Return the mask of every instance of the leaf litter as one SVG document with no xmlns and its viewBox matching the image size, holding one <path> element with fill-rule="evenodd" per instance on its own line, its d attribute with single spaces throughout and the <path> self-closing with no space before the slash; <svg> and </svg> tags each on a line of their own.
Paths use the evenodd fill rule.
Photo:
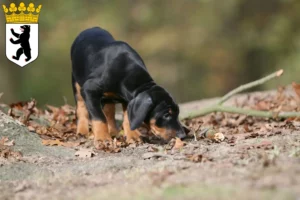
<svg viewBox="0 0 300 200">
<path fill-rule="evenodd" d="M 14 140 L 10 140 L 6 137 L 2 137 L 0 140 L 0 158 L 8 159 L 12 159 L 11 158 L 16 160 L 20 160 L 22 156 L 22 153 L 18 151 L 14 151 L 11 147 L 15 145 Z"/>
<path fill-rule="evenodd" d="M 79 150 L 75 152 L 75 156 L 81 158 L 89 158 L 94 156 L 97 155 L 93 150 L 85 148 L 80 148 Z"/>
<path fill-rule="evenodd" d="M 36 108 L 37 102 L 33 99 L 27 102 L 20 102 L 14 103 L 9 105 L 8 115 L 19 121 L 26 126 L 30 132 L 35 132 L 40 136 L 42 140 L 42 144 L 48 146 L 62 146 L 72 148 L 85 145 L 85 143 L 89 143 L 90 139 L 93 139 L 93 136 L 86 137 L 76 134 L 76 123 L 75 108 L 67 104 L 60 107 L 56 107 L 51 105 L 46 105 L 46 109 L 40 109 Z M 114 153 L 121 152 L 121 149 L 129 146 L 134 147 L 138 146 L 138 144 L 131 143 L 127 144 L 124 136 L 121 134 L 116 138 L 115 138 L 110 142 L 101 142 L 94 148 L 97 150 L 101 150 L 105 152 Z M 36 119 L 44 119 L 42 121 Z"/>
<path fill-rule="evenodd" d="M 119 159 L 125 155 L 136 155 L 135 162 L 144 163 L 145 166 L 150 163 L 166 161 L 153 166 L 154 173 L 149 173 L 149 178 L 154 185 L 163 186 L 170 184 L 174 180 L 179 184 L 183 184 L 188 183 L 192 180 L 205 180 L 213 182 L 222 180 L 226 183 L 236 181 L 240 181 L 240 177 L 243 177 L 243 183 L 264 188 L 279 188 L 286 184 L 285 187 L 293 187 L 298 188 L 299 182 L 295 178 L 298 168 L 294 158 L 299 159 L 299 136 L 291 135 L 294 131 L 300 131 L 300 120 L 296 118 L 291 118 L 284 120 L 273 120 L 233 114 L 223 113 L 216 113 L 186 121 L 185 124 L 192 130 L 189 138 L 182 141 L 186 144 L 177 150 L 173 149 L 176 142 L 175 138 L 170 144 L 163 145 L 155 143 L 145 144 L 141 155 L 139 146 L 135 149 L 128 151 L 123 149 L 129 146 L 122 146 L 122 137 L 115 140 L 121 143 L 115 144 L 111 143 L 99 146 L 99 149 L 92 148 L 93 142 L 90 138 L 84 138 L 76 135 L 76 127 L 74 114 L 69 111 L 64 112 L 46 107 L 46 109 L 35 111 L 30 116 L 26 126 L 33 132 L 39 131 L 39 136 L 44 140 L 54 140 L 58 139 L 61 142 L 81 142 L 79 146 L 73 147 L 76 151 L 74 156 L 78 157 L 78 160 L 91 158 L 102 154 L 97 151 L 104 151 L 111 152 L 110 148 L 114 145 L 119 147 L 124 154 L 113 156 L 113 159 Z M 259 96 L 249 95 L 247 100 L 240 101 L 236 101 L 237 105 L 245 108 L 256 107 L 257 102 L 265 101 L 272 111 L 299 111 L 299 102 L 295 92 L 287 93 L 281 88 L 277 93 L 258 95 Z M 216 142 L 212 139 L 206 137 L 199 133 L 209 126 L 216 133 L 222 133 L 225 138 L 221 143 Z M 276 149 L 276 145 L 280 145 L 285 154 L 271 157 Z M 46 124 L 35 121 L 34 117 L 46 119 Z M 161 167 L 169 162 L 169 166 L 162 168 L 167 170 L 161 172 Z M 20 116 L 17 112 L 13 112 L 18 120 Z M 287 141 L 285 144 L 281 144 L 281 138 Z M 285 155 L 293 155 L 291 157 L 285 158 Z M 254 135 L 246 139 L 245 137 L 252 134 Z M 55 116 L 53 112 L 58 112 L 59 114 Z M 292 180 L 287 184 L 285 180 Z M 145 161 L 137 160 L 139 159 L 145 159 Z M 260 168 L 265 168 L 262 172 Z M 236 173 L 236 177 L 231 175 Z M 63 109 L 61 106 L 56 108 Z M 260 109 L 259 104 L 257 109 Z M 157 166 L 160 167 L 158 171 Z"/>
<path fill-rule="evenodd" d="M 282 122 L 280 127 L 272 126 L 269 120 L 256 118 L 249 116 L 224 113 L 213 113 L 206 116 L 184 121 L 184 125 L 190 129 L 190 133 L 193 137 L 182 141 L 178 138 L 165 145 L 162 152 L 154 145 L 148 145 L 148 151 L 154 155 L 158 155 L 157 153 L 169 154 L 190 148 L 190 142 L 196 142 L 203 141 L 209 144 L 225 142 L 233 146 L 241 139 L 249 139 L 259 137 L 270 137 L 277 134 L 279 128 L 290 127 L 294 127 L 292 122 L 300 120 L 296 118 L 290 118 Z M 48 105 L 43 109 L 37 108 L 37 102 L 33 99 L 27 102 L 19 102 L 8 105 L 9 109 L 8 114 L 12 117 L 23 123 L 27 127 L 29 131 L 37 133 L 42 139 L 42 144 L 49 146 L 62 146 L 72 148 L 84 147 L 91 143 L 92 135 L 86 138 L 80 135 L 76 134 L 76 125 L 75 108 L 67 104 L 59 107 Z M 299 92 L 300 88 L 300 84 L 292 83 L 293 92 L 287 92 L 287 87 L 279 87 L 276 93 L 262 95 L 250 95 L 242 102 L 235 100 L 236 105 L 251 109 L 272 111 L 275 113 L 281 111 L 300 111 L 299 107 L 300 103 Z M 101 142 L 95 147 L 95 151 L 102 151 L 110 153 L 116 153 L 121 152 L 123 148 L 131 147 L 134 148 L 139 144 L 127 144 L 124 136 L 121 134 L 109 142 Z M 206 156 L 202 154 L 185 154 L 187 159 L 196 162 L 202 162 Z M 149 138 L 150 143 L 155 136 L 149 132 L 143 130 Z"/>
</svg>

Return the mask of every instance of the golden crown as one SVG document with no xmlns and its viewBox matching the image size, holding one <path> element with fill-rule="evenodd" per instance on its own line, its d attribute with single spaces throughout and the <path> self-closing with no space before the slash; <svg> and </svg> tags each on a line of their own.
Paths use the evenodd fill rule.
<svg viewBox="0 0 300 200">
<path fill-rule="evenodd" d="M 36 8 L 35 9 L 35 5 L 32 3 L 29 4 L 27 8 L 23 2 L 21 2 L 18 7 L 13 3 L 11 3 L 9 8 L 8 8 L 4 5 L 3 4 L 3 8 L 5 15 L 7 24 L 8 23 L 38 23 L 39 14 L 41 10 L 42 5 L 40 5 Z M 23 13 L 27 10 L 28 13 L 27 14 Z M 18 9 L 19 13 L 17 15 L 17 11 Z M 10 14 L 7 13 L 11 12 L 10 13 Z M 35 11 L 35 15 L 34 13 Z"/>
</svg>

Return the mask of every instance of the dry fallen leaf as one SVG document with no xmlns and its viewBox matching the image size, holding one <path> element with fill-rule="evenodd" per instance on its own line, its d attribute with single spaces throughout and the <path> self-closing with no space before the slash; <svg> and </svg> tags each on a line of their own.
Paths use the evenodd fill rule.
<svg viewBox="0 0 300 200">
<path fill-rule="evenodd" d="M 181 140 L 180 138 L 176 138 L 175 144 L 173 148 L 174 149 L 181 149 L 186 143 Z"/>
<path fill-rule="evenodd" d="M 9 139 L 6 137 L 2 137 L 0 140 L 0 145 L 4 145 L 4 143 Z"/>
<path fill-rule="evenodd" d="M 201 154 L 195 154 L 191 155 L 187 155 L 188 160 L 192 161 L 193 162 L 201 162 L 212 161 L 212 159 L 209 159 Z"/>
<path fill-rule="evenodd" d="M 35 132 L 36 130 L 33 126 L 29 126 L 27 127 L 30 132 Z"/>
<path fill-rule="evenodd" d="M 95 156 L 96 154 L 93 150 L 89 149 L 82 148 L 80 149 L 76 152 L 75 151 L 75 156 L 82 158 L 87 158 Z"/>
<path fill-rule="evenodd" d="M 193 155 L 187 156 L 188 159 L 193 162 L 202 162 L 203 156 L 202 154 L 195 154 Z"/>
<path fill-rule="evenodd" d="M 0 140 L 0 157 L 8 159 L 9 158 L 13 158 L 19 160 L 22 156 L 21 152 L 15 151 L 9 147 L 14 145 L 14 141 L 13 140 L 9 141 L 10 140 L 6 137 L 2 137 Z"/>
<path fill-rule="evenodd" d="M 2 137 L 0 141 L 0 145 L 7 146 L 13 146 L 14 144 L 14 140 L 8 141 L 10 140 L 6 137 Z"/>
<path fill-rule="evenodd" d="M 75 108 L 74 107 L 67 104 L 63 105 L 61 108 L 65 113 L 70 114 L 75 114 Z"/>
<path fill-rule="evenodd" d="M 59 112 L 59 108 L 49 105 L 46 105 L 50 111 L 51 110 L 54 114 L 55 113 Z"/>
<path fill-rule="evenodd" d="M 27 109 L 29 110 L 33 110 L 36 105 L 36 100 L 34 99 L 30 100 L 32 101 L 27 102 Z"/>
<path fill-rule="evenodd" d="M 270 110 L 270 103 L 265 101 L 260 101 L 256 104 L 256 108 L 257 110 L 266 111 Z"/>
<path fill-rule="evenodd" d="M 42 140 L 42 144 L 48 146 L 54 146 L 55 145 L 62 146 L 62 142 L 57 139 L 53 140 Z"/>
<path fill-rule="evenodd" d="M 225 137 L 223 134 L 224 133 L 218 132 L 214 131 L 216 130 L 210 129 L 212 130 L 207 131 L 205 135 L 205 137 L 213 140 L 216 142 L 220 142 L 224 141 Z"/>
<path fill-rule="evenodd" d="M 22 110 L 24 106 L 24 102 L 16 102 L 18 103 L 13 103 L 9 105 L 11 109 L 13 109 Z"/>
<path fill-rule="evenodd" d="M 148 147 L 148 152 L 158 152 L 160 150 L 158 148 L 151 146 Z"/>
<path fill-rule="evenodd" d="M 18 159 L 19 159 L 23 156 L 21 152 L 19 151 L 10 151 L 10 156 L 15 158 Z"/>
<path fill-rule="evenodd" d="M 293 88 L 298 97 L 299 99 L 300 97 L 300 84 L 298 84 L 294 82 L 293 81 L 292 86 Z"/>
<path fill-rule="evenodd" d="M 36 102 L 33 98 L 31 101 L 27 102 L 23 108 L 24 110 L 25 108 L 25 113 L 23 117 L 22 123 L 26 125 L 27 125 L 28 121 L 29 121 L 30 117 L 34 112 L 34 109 L 36 105 Z"/>
<path fill-rule="evenodd" d="M 217 142 L 221 142 L 224 141 L 225 137 L 223 134 L 224 133 L 218 132 L 220 133 L 216 133 L 214 136 L 214 140 Z"/>
<path fill-rule="evenodd" d="M 13 146 L 14 144 L 14 140 L 10 140 L 12 141 L 8 141 L 4 143 L 4 146 Z"/>
<path fill-rule="evenodd" d="M 8 147 L 4 148 L 1 148 L 0 151 L 0 157 L 8 159 L 9 158 L 14 158 L 18 160 L 22 157 L 22 153 L 18 151 L 14 151 L 12 150 Z"/>
<path fill-rule="evenodd" d="M 245 132 L 251 132 L 252 130 L 249 126 L 248 124 L 244 124 L 243 129 L 244 127 Z"/>
<path fill-rule="evenodd" d="M 50 140 L 44 139 L 42 141 L 43 146 L 44 145 L 49 146 L 53 146 L 58 145 L 56 146 L 72 147 L 76 147 L 80 145 L 80 142 L 61 142 L 61 141 L 57 139 L 53 140 L 49 139 Z"/>
<path fill-rule="evenodd" d="M 80 145 L 82 143 L 78 142 L 62 142 L 62 144 L 61 145 L 65 147 L 70 147 L 68 148 L 72 147 L 76 147 Z"/>
<path fill-rule="evenodd" d="M 127 143 L 126 145 L 124 138 L 120 138 L 118 139 L 116 138 L 112 141 L 97 141 L 94 145 L 97 150 L 100 150 L 111 153 L 117 153 L 121 152 L 121 147 L 124 147 L 129 145 Z M 133 144 L 130 144 L 129 146 L 131 145 Z"/>
<path fill-rule="evenodd" d="M 273 129 L 272 125 L 270 124 L 265 124 L 265 127 L 268 131 L 272 131 Z"/>
</svg>

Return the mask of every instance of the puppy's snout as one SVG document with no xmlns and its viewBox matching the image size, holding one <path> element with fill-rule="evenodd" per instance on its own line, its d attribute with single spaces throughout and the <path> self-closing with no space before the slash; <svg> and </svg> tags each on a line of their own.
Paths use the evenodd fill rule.
<svg viewBox="0 0 300 200">
<path fill-rule="evenodd" d="M 186 136 L 186 132 L 185 134 L 184 130 L 181 130 L 176 132 L 176 137 L 181 138 L 179 139 L 184 139 Z"/>
</svg>

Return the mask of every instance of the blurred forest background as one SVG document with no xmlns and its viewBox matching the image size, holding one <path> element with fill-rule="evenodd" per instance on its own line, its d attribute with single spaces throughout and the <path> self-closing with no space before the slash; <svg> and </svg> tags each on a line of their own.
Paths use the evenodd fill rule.
<svg viewBox="0 0 300 200">
<path fill-rule="evenodd" d="M 276 86 L 289 84 L 293 81 L 300 82 L 300 0 L 171 0 L 69 0 L 37 0 L 29 1 L 25 0 L 26 7 L 31 1 L 37 5 L 42 4 L 39 22 L 39 56 L 37 60 L 25 67 L 21 68 L 8 60 L 5 55 L 5 24 L 4 11 L 0 16 L 0 33 L 1 37 L 0 44 L 0 92 L 5 92 L 0 101 L 7 103 L 35 98 L 41 106 L 45 104 L 60 105 L 67 99 L 68 103 L 73 104 L 71 81 L 70 46 L 79 32 L 90 27 L 99 26 L 108 30 L 118 40 L 124 40 L 139 52 L 156 82 L 166 88 L 175 98 L 179 103 L 208 97 L 219 96 L 239 85 L 259 78 L 280 68 L 285 69 L 285 75 L 278 80 L 269 83 L 255 90 L 276 88 Z M 19 5 L 20 1 L 0 0 L 1 4 L 8 6 L 13 2 Z"/>
</svg>

